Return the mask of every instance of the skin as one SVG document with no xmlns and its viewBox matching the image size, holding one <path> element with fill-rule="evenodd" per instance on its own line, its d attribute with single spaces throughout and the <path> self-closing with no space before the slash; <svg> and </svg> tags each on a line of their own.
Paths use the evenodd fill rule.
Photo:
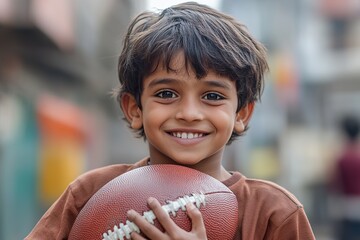
<svg viewBox="0 0 360 240">
<path fill-rule="evenodd" d="M 254 105 L 253 103 L 248 104 L 237 112 L 237 98 L 235 82 L 226 77 L 220 76 L 211 70 L 204 78 L 198 80 L 191 68 L 186 68 L 183 54 L 180 52 L 172 58 L 171 67 L 174 71 L 168 71 L 161 66 L 143 80 L 143 92 L 141 98 L 141 110 L 137 105 L 134 97 L 130 94 L 123 94 L 121 101 L 121 106 L 126 117 L 133 129 L 144 128 L 149 148 L 150 164 L 176 164 L 186 166 L 200 171 L 222 181 L 230 177 L 230 173 L 222 167 L 222 157 L 227 143 L 233 131 L 240 133 L 244 130 L 252 114 Z M 186 211 L 192 222 L 192 229 L 189 233 L 178 227 L 162 209 L 160 204 L 155 198 L 150 198 L 148 202 L 149 207 L 153 210 L 165 230 L 165 234 L 142 218 L 140 214 L 132 210 L 128 212 L 128 219 L 134 222 L 149 239 L 206 239 L 206 231 L 200 211 L 190 203 Z M 145 239 L 137 233 L 132 233 L 132 239 Z"/>
</svg>

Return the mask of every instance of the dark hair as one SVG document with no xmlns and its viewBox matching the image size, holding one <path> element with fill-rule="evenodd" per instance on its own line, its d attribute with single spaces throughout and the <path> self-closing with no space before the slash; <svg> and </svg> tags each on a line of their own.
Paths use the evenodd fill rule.
<svg viewBox="0 0 360 240">
<path fill-rule="evenodd" d="M 158 13 L 154 12 L 143 12 L 134 19 L 130 25 L 123 44 L 123 49 L 119 58 L 118 70 L 120 86 L 116 93 L 119 102 L 123 93 L 131 93 L 135 98 L 141 109 L 141 96 L 143 89 L 143 79 L 154 71 L 160 65 L 164 66 L 168 71 L 172 71 L 170 65 L 172 57 L 181 50 L 184 54 L 186 67 L 191 67 L 198 79 L 205 77 L 209 69 L 236 82 L 238 101 L 237 111 L 250 102 L 259 100 L 263 90 L 263 83 L 264 73 L 268 68 L 265 48 L 248 33 L 246 27 L 231 17 L 207 6 L 192 2 L 188 2 L 169 7 Z M 235 133 L 229 138 L 229 143 L 242 133 Z M 140 128 L 139 135 L 145 137 L 144 130 Z"/>
<path fill-rule="evenodd" d="M 360 124 L 358 120 L 355 116 L 349 116 L 351 115 L 347 116 L 346 116 L 341 119 L 340 124 L 341 129 L 347 138 L 351 141 L 355 141 L 357 138 L 359 134 L 360 128 Z"/>
</svg>

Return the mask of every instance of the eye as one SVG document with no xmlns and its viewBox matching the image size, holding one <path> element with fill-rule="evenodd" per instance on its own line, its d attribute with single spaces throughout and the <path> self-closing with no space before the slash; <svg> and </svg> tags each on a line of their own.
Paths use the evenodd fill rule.
<svg viewBox="0 0 360 240">
<path fill-rule="evenodd" d="M 166 99 L 170 98 L 174 98 L 178 96 L 173 92 L 169 90 L 163 90 L 158 92 L 154 95 L 160 98 Z"/>
<path fill-rule="evenodd" d="M 221 100 L 225 98 L 223 96 L 219 94 L 214 92 L 211 92 L 204 95 L 204 97 L 205 100 L 213 100 L 211 101 L 216 100 Z"/>
</svg>

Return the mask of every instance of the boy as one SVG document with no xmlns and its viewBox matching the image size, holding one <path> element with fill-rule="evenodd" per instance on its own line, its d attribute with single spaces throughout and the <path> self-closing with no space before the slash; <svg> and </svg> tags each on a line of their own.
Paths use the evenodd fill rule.
<svg viewBox="0 0 360 240">
<path fill-rule="evenodd" d="M 131 128 L 148 141 L 149 157 L 134 164 L 122 164 L 104 167 L 87 173 L 75 180 L 40 220 L 27 239 L 66 239 L 76 216 L 87 201 L 99 188 L 120 174 L 148 164 L 179 164 L 201 171 L 214 177 L 230 188 L 238 198 L 239 206 L 239 227 L 236 239 L 252 240 L 257 239 L 315 239 L 302 206 L 292 194 L 275 184 L 258 180 L 249 179 L 237 172 L 229 172 L 222 167 L 222 156 L 226 145 L 245 132 L 253 111 L 255 102 L 259 99 L 263 88 L 263 77 L 267 67 L 265 48 L 249 35 L 244 26 L 238 23 L 232 18 L 206 6 L 193 3 L 184 3 L 166 9 L 159 13 L 146 12 L 141 14 L 130 24 L 119 60 L 118 72 L 121 86 L 117 94 L 123 113 Z M 128 218 L 137 224 L 148 239 L 206 239 L 206 232 L 200 211 L 189 204 L 187 212 L 192 221 L 192 230 L 188 232 L 178 228 L 161 209 L 159 202 L 151 197 L 148 203 L 165 229 L 165 234 L 145 221 L 134 211 L 128 211 Z M 132 239 L 145 239 L 136 233 L 132 233 Z"/>
</svg>

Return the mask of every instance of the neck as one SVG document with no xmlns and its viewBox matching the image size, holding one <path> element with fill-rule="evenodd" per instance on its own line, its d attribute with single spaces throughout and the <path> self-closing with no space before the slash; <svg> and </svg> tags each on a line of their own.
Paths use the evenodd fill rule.
<svg viewBox="0 0 360 240">
<path fill-rule="evenodd" d="M 188 165 L 180 164 L 177 162 L 171 159 L 165 158 L 159 158 L 150 156 L 150 157 L 147 163 L 148 165 L 163 164 L 171 164 L 180 165 L 194 169 L 209 175 L 220 181 L 223 181 L 229 178 L 231 175 L 221 164 L 221 160 L 209 159 L 204 160 L 199 162 L 199 163 L 192 165 Z"/>
</svg>

